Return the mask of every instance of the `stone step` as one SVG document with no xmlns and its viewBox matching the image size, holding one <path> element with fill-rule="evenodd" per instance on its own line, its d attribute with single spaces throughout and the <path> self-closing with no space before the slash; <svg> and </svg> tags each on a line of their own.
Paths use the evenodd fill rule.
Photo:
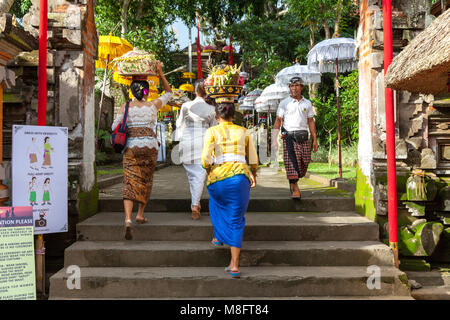
<svg viewBox="0 0 450 320">
<path fill-rule="evenodd" d="M 411 291 L 411 295 L 414 299 L 419 300 L 450 300 L 450 285 L 445 285 L 441 286 L 425 286 L 419 289 L 416 289 Z"/>
<path fill-rule="evenodd" d="M 331 196 L 324 198 L 310 197 L 302 196 L 302 200 L 295 200 L 283 198 L 271 198 L 267 197 L 258 199 L 254 198 L 250 199 L 248 208 L 248 212 L 293 212 L 297 211 L 306 212 L 355 211 L 355 205 L 354 198 L 338 197 Z M 186 212 L 190 210 L 191 198 L 180 199 L 168 198 L 151 198 L 148 203 L 145 209 L 146 212 Z M 110 212 L 123 212 L 123 200 L 118 198 L 112 198 L 106 199 L 99 199 L 99 211 Z M 208 211 L 209 205 L 208 199 L 201 199 L 202 211 Z"/>
<path fill-rule="evenodd" d="M 246 213 L 246 226 L 244 232 L 244 240 L 249 241 L 263 240 L 268 241 L 350 241 L 354 240 L 377 241 L 379 237 L 379 228 L 377 224 L 353 212 L 344 212 L 310 213 L 294 212 L 288 213 Z M 153 212 L 146 215 L 150 221 L 146 225 L 134 225 L 134 240 L 143 241 L 209 241 L 213 234 L 210 217 L 205 215 L 199 220 L 193 221 L 189 213 L 161 213 Z M 124 238 L 123 213 L 115 212 L 102 212 L 82 222 L 77 225 L 77 236 L 79 240 L 103 241 L 112 240 L 118 241 Z"/>
<path fill-rule="evenodd" d="M 78 241 L 65 250 L 65 266 L 76 265 L 83 267 L 216 267 L 225 266 L 229 263 L 230 257 L 229 247 L 225 246 L 218 248 L 206 241 Z M 391 249 L 387 246 L 379 242 L 369 241 L 248 241 L 243 243 L 240 259 L 240 266 L 266 266 L 270 265 L 291 266 L 392 266 L 394 258 Z"/>
<path fill-rule="evenodd" d="M 367 285 L 369 274 L 366 267 L 241 267 L 241 279 L 233 279 L 225 273 L 223 267 L 167 268 L 154 267 L 140 268 L 125 268 L 80 268 L 80 289 L 69 290 L 67 285 L 68 275 L 64 268 L 50 278 L 50 298 L 79 298 L 177 298 L 212 297 L 300 297 L 347 296 L 409 296 L 409 291 L 403 283 L 401 279 L 405 277 L 404 273 L 393 267 L 381 267 L 380 289 L 369 289 Z"/>
<path fill-rule="evenodd" d="M 417 282 L 423 286 L 438 286 L 449 285 L 450 287 L 450 273 L 446 273 L 437 271 L 438 270 L 434 270 L 432 271 L 425 271 L 421 272 L 415 271 L 416 272 L 411 271 L 407 271 L 406 273 L 409 279 L 415 280 Z"/>
</svg>

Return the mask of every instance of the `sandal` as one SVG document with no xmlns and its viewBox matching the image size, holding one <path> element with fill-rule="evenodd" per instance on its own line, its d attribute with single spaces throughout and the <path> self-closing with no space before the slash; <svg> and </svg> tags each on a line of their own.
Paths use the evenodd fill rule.
<svg viewBox="0 0 450 320">
<path fill-rule="evenodd" d="M 198 206 L 193 206 L 192 211 L 192 218 L 193 220 L 197 220 L 200 219 L 201 216 L 200 211 L 200 207 Z"/>
<path fill-rule="evenodd" d="M 300 190 L 294 192 L 292 187 L 292 183 L 290 186 L 290 188 L 291 198 L 294 199 L 300 200 L 301 199 L 301 195 Z"/>
<path fill-rule="evenodd" d="M 125 222 L 125 239 L 128 240 L 132 240 L 133 238 L 133 236 L 132 221 L 130 220 L 126 221 Z"/>
<path fill-rule="evenodd" d="M 139 224 L 144 224 L 148 222 L 148 219 L 144 217 L 145 218 L 140 219 L 136 218 L 136 223 Z"/>
<path fill-rule="evenodd" d="M 225 269 L 225 273 L 226 272 L 231 275 L 232 278 L 239 278 L 241 274 L 239 270 L 236 272 L 231 271 L 227 266 Z"/>
<path fill-rule="evenodd" d="M 214 237 L 211 241 L 211 245 L 212 244 L 216 247 L 222 247 L 223 245 L 224 244 L 215 238 Z"/>
</svg>

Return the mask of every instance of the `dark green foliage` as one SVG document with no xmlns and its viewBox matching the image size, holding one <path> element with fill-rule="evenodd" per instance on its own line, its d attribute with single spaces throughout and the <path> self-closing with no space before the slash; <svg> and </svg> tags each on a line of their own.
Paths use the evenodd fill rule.
<svg viewBox="0 0 450 320">
<path fill-rule="evenodd" d="M 15 0 L 11 8 L 9 13 L 13 14 L 15 16 L 20 19 L 28 12 L 31 6 L 32 5 L 31 0 Z"/>
</svg>

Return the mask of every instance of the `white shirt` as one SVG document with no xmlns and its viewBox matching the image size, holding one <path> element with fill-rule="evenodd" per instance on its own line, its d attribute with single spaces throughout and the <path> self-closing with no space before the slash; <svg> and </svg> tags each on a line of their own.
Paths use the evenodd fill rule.
<svg viewBox="0 0 450 320">
<path fill-rule="evenodd" d="M 182 105 L 181 110 L 176 123 L 176 139 L 180 141 L 179 148 L 181 162 L 185 164 L 201 164 L 201 158 L 203 147 L 203 142 L 206 129 L 217 124 L 215 117 L 215 108 L 211 105 L 207 104 L 203 98 L 198 97 L 192 101 L 187 102 Z"/>
<path fill-rule="evenodd" d="M 277 112 L 277 116 L 283 118 L 283 127 L 288 131 L 305 130 L 309 130 L 308 122 L 308 118 L 314 117 L 314 111 L 311 102 L 302 96 L 302 100 L 297 100 L 291 97 L 289 97 L 281 101 L 278 108 Z"/>
</svg>

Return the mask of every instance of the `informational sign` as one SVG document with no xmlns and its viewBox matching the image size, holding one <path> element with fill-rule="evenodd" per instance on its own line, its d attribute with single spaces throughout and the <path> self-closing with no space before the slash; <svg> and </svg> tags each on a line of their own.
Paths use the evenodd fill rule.
<svg viewBox="0 0 450 320">
<path fill-rule="evenodd" d="M 42 234 L 68 232 L 68 129 L 64 127 L 56 127 L 13 125 L 12 166 L 12 200 L 13 206 L 32 206 L 34 219 L 34 234 Z"/>
<path fill-rule="evenodd" d="M 33 223 L 33 208 L 30 206 L 26 207 L 0 207 L 0 300 L 36 300 L 35 269 Z"/>
</svg>

